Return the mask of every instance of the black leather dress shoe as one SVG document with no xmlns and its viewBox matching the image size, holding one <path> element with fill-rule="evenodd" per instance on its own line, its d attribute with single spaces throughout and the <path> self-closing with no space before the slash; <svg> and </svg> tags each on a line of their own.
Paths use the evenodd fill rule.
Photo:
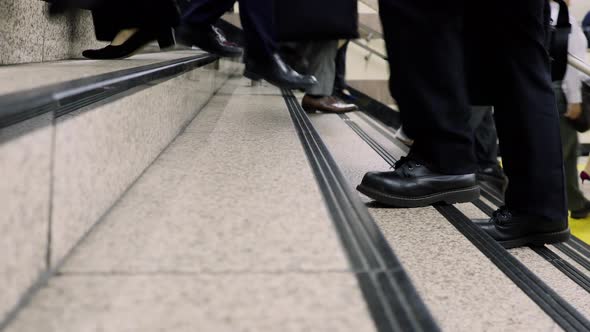
<svg viewBox="0 0 590 332">
<path fill-rule="evenodd" d="M 585 206 L 580 209 L 571 211 L 571 218 L 576 219 L 584 219 L 588 217 L 589 214 L 590 216 L 590 202 L 586 201 L 584 205 Z"/>
<path fill-rule="evenodd" d="M 157 40 L 160 47 L 162 49 L 174 46 L 175 41 L 172 32 L 172 28 L 167 28 L 160 31 L 155 31 L 148 29 L 141 29 L 136 32 L 122 44 L 117 46 L 109 45 L 101 49 L 83 51 L 82 55 L 89 59 L 104 60 L 123 59 L 131 56 L 140 51 L 145 46 L 152 41 Z"/>
<path fill-rule="evenodd" d="M 536 246 L 567 241 L 570 236 L 570 232 L 567 220 L 558 222 L 539 217 L 524 215 L 515 215 L 503 208 L 494 213 L 492 218 L 486 222 L 475 222 L 478 226 L 507 249 L 529 245 Z"/>
<path fill-rule="evenodd" d="M 473 201 L 479 197 L 480 189 L 476 182 L 475 174 L 455 175 L 445 175 L 434 172 L 413 160 L 404 157 L 396 163 L 394 171 L 384 172 L 370 172 L 365 175 L 357 190 L 380 203 L 395 207 L 422 207 L 441 202 L 452 204 Z"/>
<path fill-rule="evenodd" d="M 222 57 L 240 57 L 243 53 L 243 49 L 234 43 L 228 41 L 221 30 L 211 25 L 202 26 L 182 25 L 177 30 L 176 35 L 178 42 L 190 47 L 196 46 L 207 52 L 218 55 Z"/>
<path fill-rule="evenodd" d="M 265 61 L 249 59 L 246 62 L 246 67 L 244 72 L 244 76 L 253 80 L 261 80 L 263 79 L 277 87 L 289 89 L 305 89 L 315 85 L 318 82 L 314 76 L 305 75 L 301 75 L 286 64 L 278 54 L 273 54 L 269 60 Z"/>
</svg>

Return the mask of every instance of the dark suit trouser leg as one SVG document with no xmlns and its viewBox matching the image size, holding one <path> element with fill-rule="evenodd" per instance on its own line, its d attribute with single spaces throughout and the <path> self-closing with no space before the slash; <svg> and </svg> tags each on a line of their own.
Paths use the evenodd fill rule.
<svg viewBox="0 0 590 332">
<path fill-rule="evenodd" d="M 465 174 L 475 172 L 476 165 L 473 146 L 473 134 L 469 125 L 470 113 L 464 71 L 462 28 L 463 0 L 440 1 L 436 0 L 380 0 L 380 10 L 391 70 L 390 89 L 400 108 L 404 131 L 415 140 L 409 155 L 438 172 L 449 174 Z"/>
<path fill-rule="evenodd" d="M 274 0 L 239 0 L 241 23 L 244 29 L 244 35 L 246 43 L 246 50 L 247 56 L 255 59 L 264 60 L 270 58 L 271 54 L 276 52 L 278 48 L 276 40 L 274 24 Z M 198 25 L 213 24 L 226 12 L 232 7 L 236 0 L 193 0 L 183 15 L 182 21 L 189 24 Z"/>
<path fill-rule="evenodd" d="M 475 152 L 478 168 L 481 169 L 498 166 L 498 161 L 497 132 L 495 126 L 493 115 L 493 108 L 489 106 L 480 106 L 472 108 L 470 124 L 474 131 L 474 138 Z"/>
<path fill-rule="evenodd" d="M 468 9 L 466 30 L 476 35 L 474 40 L 484 41 L 488 45 L 489 61 L 479 65 L 491 68 L 489 80 L 495 85 L 493 96 L 497 131 L 500 141 L 504 170 L 510 181 L 505 197 L 507 207 L 516 212 L 541 216 L 551 220 L 564 221 L 567 215 L 564 180 L 564 173 L 557 108 L 551 82 L 548 55 L 545 48 L 546 20 L 543 0 L 523 0 L 507 6 L 499 2 L 466 2 L 472 6 Z M 478 44 L 469 46 L 484 47 Z"/>
</svg>

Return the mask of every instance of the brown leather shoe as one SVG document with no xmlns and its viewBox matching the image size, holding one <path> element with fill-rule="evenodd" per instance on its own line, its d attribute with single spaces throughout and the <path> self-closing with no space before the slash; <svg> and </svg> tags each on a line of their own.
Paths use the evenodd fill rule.
<svg viewBox="0 0 590 332">
<path fill-rule="evenodd" d="M 305 95 L 302 101 L 302 106 L 304 110 L 308 113 L 313 113 L 317 111 L 321 112 L 332 113 L 344 113 L 358 110 L 357 106 L 353 104 L 349 104 L 342 101 L 337 98 L 332 96 L 320 97 L 314 97 L 309 95 Z"/>
</svg>

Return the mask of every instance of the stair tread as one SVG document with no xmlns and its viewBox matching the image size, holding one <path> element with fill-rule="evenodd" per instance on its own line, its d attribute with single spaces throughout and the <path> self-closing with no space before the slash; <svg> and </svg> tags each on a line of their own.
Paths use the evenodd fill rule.
<svg viewBox="0 0 590 332">
<path fill-rule="evenodd" d="M 120 60 L 103 61 L 91 60 L 68 60 L 5 66 L 0 66 L 0 99 L 3 95 L 60 83 L 126 69 L 128 69 L 181 58 L 202 54 L 200 51 L 171 51 L 165 52 L 138 54 L 128 59 Z"/>
<path fill-rule="evenodd" d="M 495 330 L 526 330 L 534 326 L 540 330 L 548 330 L 559 329 L 555 322 L 547 315 L 490 261 L 432 207 L 413 209 L 393 209 L 370 207 L 370 211 L 393 249 L 396 253 L 424 301 L 443 330 L 454 331 Z M 391 167 L 338 117 L 333 115 L 316 115 L 311 117 L 313 123 L 351 184 L 357 185 L 366 171 L 387 170 Z M 398 154 L 400 150 L 393 145 L 387 148 L 394 154 Z M 362 196 L 367 204 L 372 200 Z M 358 119 L 351 113 L 350 118 Z"/>
<path fill-rule="evenodd" d="M 266 87 L 248 88 L 246 80 L 240 79 L 228 83 L 194 121 L 144 174 L 70 257 L 60 271 L 23 311 L 8 331 L 34 331 L 43 326 L 58 331 L 77 331 L 100 324 L 107 330 L 122 330 L 116 325 L 125 320 L 142 330 L 177 329 L 221 330 L 294 331 L 307 330 L 372 331 L 374 326 L 353 272 L 350 268 L 279 89 Z"/>
</svg>

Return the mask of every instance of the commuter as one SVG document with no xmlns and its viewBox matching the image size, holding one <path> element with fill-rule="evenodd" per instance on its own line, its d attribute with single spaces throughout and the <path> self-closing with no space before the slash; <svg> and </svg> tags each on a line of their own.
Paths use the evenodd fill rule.
<svg viewBox="0 0 590 332">
<path fill-rule="evenodd" d="M 579 144 L 577 131 L 572 126 L 568 120 L 574 120 L 582 115 L 582 99 L 581 92 L 584 75 L 572 66 L 568 66 L 564 79 L 554 82 L 553 86 L 556 96 L 558 109 L 560 116 L 560 128 L 565 170 L 567 200 L 568 208 L 571 212 L 571 217 L 575 219 L 581 219 L 587 217 L 590 213 L 590 202 L 584 196 L 579 187 L 578 171 L 577 170 Z M 568 52 L 581 58 L 585 57 L 588 44 L 581 27 L 574 16 L 570 15 L 571 32 L 569 36 Z M 559 5 L 553 2 L 551 6 L 552 21 L 556 23 L 559 11 Z M 568 5 L 570 1 L 566 1 Z"/>
<path fill-rule="evenodd" d="M 364 194 L 384 204 L 400 207 L 418 207 L 440 202 L 452 203 L 473 201 L 480 196 L 475 174 L 477 169 L 472 131 L 469 126 L 470 104 L 493 105 L 505 172 L 509 179 L 505 205 L 487 222 L 477 225 L 506 248 L 566 241 L 569 237 L 559 125 L 555 99 L 551 84 L 549 58 L 545 47 L 549 23 L 549 4 L 542 0 L 516 1 L 509 4 L 495 1 L 439 0 L 380 0 L 380 12 L 388 54 L 391 72 L 390 86 L 392 94 L 400 108 L 404 130 L 415 140 L 408 155 L 397 163 L 394 171 L 367 173 L 358 188 Z"/>
<path fill-rule="evenodd" d="M 243 27 L 246 47 L 245 60 L 246 68 L 244 74 L 247 78 L 255 80 L 264 79 L 270 83 L 285 88 L 299 88 L 304 89 L 317 84 L 316 79 L 312 76 L 305 76 L 298 73 L 288 66 L 282 59 L 278 53 L 278 46 L 274 21 L 274 0 L 239 0 L 241 23 Z M 225 44 L 210 27 L 226 12 L 231 9 L 237 0 L 193 0 L 189 5 L 187 10 L 182 14 L 182 22 L 178 34 L 179 40 L 190 45 L 195 45 L 207 51 L 224 56 L 237 54 L 238 50 Z"/>
<path fill-rule="evenodd" d="M 296 49 L 293 53 L 297 54 L 295 61 L 299 62 L 295 67 L 302 72 L 312 75 L 317 78 L 318 84 L 305 89 L 305 94 L 302 100 L 302 106 L 305 111 L 309 113 L 313 113 L 317 111 L 329 113 L 343 113 L 359 110 L 356 105 L 344 102 L 334 95 L 336 76 L 336 61 L 338 50 L 338 40 L 328 40 L 324 41 L 315 41 L 295 43 L 287 43 Z"/>
</svg>

